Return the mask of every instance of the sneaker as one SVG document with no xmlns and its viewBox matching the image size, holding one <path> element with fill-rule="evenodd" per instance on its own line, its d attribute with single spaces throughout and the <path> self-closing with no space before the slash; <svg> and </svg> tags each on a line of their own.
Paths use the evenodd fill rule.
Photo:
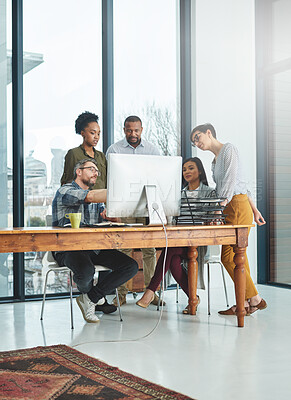
<svg viewBox="0 0 291 400">
<path fill-rule="evenodd" d="M 123 306 L 121 305 L 126 304 L 126 294 L 118 294 L 119 298 L 120 306 Z M 113 305 L 117 307 L 118 306 L 117 299 L 116 297 L 115 297 L 112 302 Z"/>
<path fill-rule="evenodd" d="M 117 306 L 116 306 L 113 304 L 109 304 L 105 298 L 105 301 L 101 304 L 99 304 L 99 301 L 95 307 L 95 311 L 98 312 L 103 312 L 105 314 L 109 314 L 115 312 L 117 310 Z"/>
<path fill-rule="evenodd" d="M 95 314 L 95 303 L 92 302 L 89 298 L 87 294 L 82 294 L 76 298 L 77 303 L 83 315 L 83 318 L 89 323 L 95 323 L 100 322 L 98 318 Z"/>
</svg>

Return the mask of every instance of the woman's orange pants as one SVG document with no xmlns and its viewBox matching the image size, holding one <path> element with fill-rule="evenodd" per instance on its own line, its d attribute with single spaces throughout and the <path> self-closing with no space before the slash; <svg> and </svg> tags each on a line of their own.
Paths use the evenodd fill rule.
<svg viewBox="0 0 291 400">
<path fill-rule="evenodd" d="M 246 194 L 240 194 L 234 196 L 225 209 L 224 212 L 227 216 L 226 217 L 226 224 L 239 225 L 248 225 L 252 224 L 253 220 L 253 214 Z M 234 272 L 235 264 L 233 261 L 234 254 L 233 247 L 229 245 L 223 245 L 222 248 L 221 260 L 224 266 L 228 272 L 232 280 L 234 281 Z M 258 294 L 257 290 L 254 284 L 250 275 L 250 270 L 247 256 L 245 251 L 245 262 L 246 284 L 246 290 L 245 299 L 249 299 L 254 296 Z"/>
</svg>

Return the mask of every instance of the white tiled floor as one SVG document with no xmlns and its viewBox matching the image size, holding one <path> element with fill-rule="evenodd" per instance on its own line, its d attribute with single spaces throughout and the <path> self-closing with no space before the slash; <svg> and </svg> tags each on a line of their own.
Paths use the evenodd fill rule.
<svg viewBox="0 0 291 400">
<path fill-rule="evenodd" d="M 97 324 L 85 324 L 75 303 L 74 310 L 75 330 L 70 330 L 69 299 L 47 301 L 43 324 L 39 320 L 41 302 L 33 302 L 14 304 L 0 304 L 1 327 L 0 346 L 1 351 L 45 345 L 64 344 L 74 347 L 78 350 L 148 380 L 185 394 L 199 400 L 239 399 L 272 400 L 291 399 L 291 342 L 290 338 L 291 324 L 291 290 L 263 286 L 259 286 L 260 293 L 268 301 L 268 308 L 245 318 L 245 328 L 236 328 L 236 318 L 218 316 L 217 311 L 225 307 L 222 289 L 212 289 L 212 315 L 208 318 L 207 311 L 206 292 L 200 291 L 201 303 L 196 316 L 187 316 L 180 314 L 186 303 L 186 297 L 180 289 L 179 304 L 175 303 L 175 290 L 165 292 L 166 305 L 161 322 L 153 334 L 146 338 L 139 339 L 152 330 L 158 320 L 159 314 L 152 305 L 146 310 L 137 307 L 131 295 L 128 295 L 128 303 L 122 307 L 124 321 L 120 323 L 117 313 L 107 316 L 101 315 L 101 322 Z M 228 292 L 234 293 L 231 287 Z"/>
</svg>

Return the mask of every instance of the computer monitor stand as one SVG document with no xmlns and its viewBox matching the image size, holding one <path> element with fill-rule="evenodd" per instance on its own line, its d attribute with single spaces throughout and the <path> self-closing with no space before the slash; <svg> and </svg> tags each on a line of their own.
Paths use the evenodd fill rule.
<svg viewBox="0 0 291 400">
<path fill-rule="evenodd" d="M 145 185 L 144 188 L 149 216 L 149 225 L 162 225 L 161 219 L 165 225 L 167 224 L 167 220 L 164 211 L 162 203 L 160 199 L 156 185 Z"/>
</svg>

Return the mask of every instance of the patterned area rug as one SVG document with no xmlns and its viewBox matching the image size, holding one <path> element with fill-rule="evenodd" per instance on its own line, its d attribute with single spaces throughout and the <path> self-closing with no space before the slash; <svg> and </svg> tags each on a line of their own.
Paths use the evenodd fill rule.
<svg viewBox="0 0 291 400">
<path fill-rule="evenodd" d="M 147 399 L 182 400 L 190 398 L 139 378 L 106 364 L 64 345 L 39 347 L 0 353 L 0 400 L 50 400 L 54 399 L 71 400 L 86 400 L 109 399 L 119 400 L 124 399 L 140 400 Z"/>
</svg>

